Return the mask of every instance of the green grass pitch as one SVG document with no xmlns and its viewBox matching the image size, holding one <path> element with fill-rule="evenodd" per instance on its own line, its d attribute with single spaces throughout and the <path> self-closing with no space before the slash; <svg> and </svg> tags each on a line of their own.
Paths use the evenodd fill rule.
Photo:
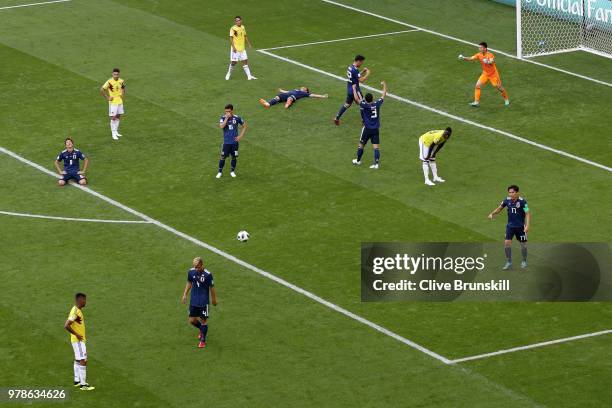
<svg viewBox="0 0 612 408">
<path fill-rule="evenodd" d="M 331 121 L 344 99 L 345 85 L 337 79 L 261 53 L 258 49 L 405 30 L 405 26 L 320 1 L 254 0 L 236 2 L 181 0 L 81 0 L 21 8 L 1 9 L 27 1 L 0 0 L 0 145 L 49 169 L 68 134 L 90 158 L 90 188 L 279 277 L 451 359 L 612 328 L 612 305 L 604 303 L 360 303 L 360 243 L 375 241 L 500 241 L 505 221 L 485 218 L 504 196 L 506 185 L 518 183 L 533 208 L 532 242 L 611 241 L 611 172 L 391 98 L 382 106 L 381 169 L 351 166 L 360 129 L 358 109 L 352 106 L 338 128 Z M 71 387 L 72 353 L 63 325 L 76 291 L 87 292 L 88 380 L 98 388 L 88 393 L 73 391 L 65 406 L 109 407 L 436 406 L 461 407 L 604 406 L 612 401 L 612 343 L 607 335 L 451 365 L 444 363 L 152 224 L 106 224 L 0 216 L 0 266 L 2 285 L 0 304 L 0 387 Z M 372 74 L 367 83 L 377 88 L 384 79 L 394 95 L 611 167 L 611 87 L 499 55 L 496 62 L 513 104 L 508 109 L 490 86 L 483 90 L 481 109 L 468 107 L 480 66 L 457 61 L 456 55 L 476 52 L 472 46 L 421 31 L 274 50 L 274 54 L 342 77 L 355 54 L 364 54 Z M 514 9 L 489 1 L 341 0 L 346 4 L 473 42 L 486 40 L 493 49 L 514 51 Z M 50 176 L 0 153 L 0 210 L 68 217 L 137 220 L 135 216 L 73 187 L 58 188 Z M 196 331 L 187 324 L 186 307 L 178 304 L 191 258 L 201 254 L 215 276 L 220 305 L 212 310 L 207 350 L 196 349 Z M 215 177 L 221 135 L 216 122 L 229 101 L 250 125 L 241 147 L 236 179 Z M 423 185 L 416 139 L 428 129 L 454 127 L 453 137 L 437 161 L 446 183 L 430 189 Z M 121 142 L 111 141 L 106 105 L 97 90 L 117 65 L 128 83 Z M 249 51 L 249 64 L 258 81 L 246 81 L 240 68 L 225 82 L 229 52 L 227 33 L 235 14 L 241 15 L 255 49 Z M 612 83 L 611 60 L 575 53 L 541 58 L 537 61 Z M 330 96 L 328 100 L 301 100 L 291 109 L 263 109 L 256 100 L 302 85 Z M 252 234 L 247 245 L 237 242 L 234 235 L 243 228 Z M 363 164 L 372 159 L 367 147 Z"/>
</svg>

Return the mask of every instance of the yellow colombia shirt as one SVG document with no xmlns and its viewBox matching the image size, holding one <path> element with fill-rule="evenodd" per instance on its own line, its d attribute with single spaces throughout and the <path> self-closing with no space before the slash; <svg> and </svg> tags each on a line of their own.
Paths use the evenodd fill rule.
<svg viewBox="0 0 612 408">
<path fill-rule="evenodd" d="M 237 52 L 245 51 L 245 44 L 246 30 L 244 25 L 240 26 L 235 25 L 231 27 L 229 35 L 233 38 L 233 43 L 235 48 Z"/>
<path fill-rule="evenodd" d="M 447 140 L 447 138 L 444 134 L 444 130 L 432 130 L 422 135 L 419 139 L 426 147 L 430 147 L 433 144 L 439 144 Z"/>
<path fill-rule="evenodd" d="M 82 311 L 77 306 L 73 306 L 70 312 L 68 319 L 74 322 L 71 326 L 74 332 L 83 337 L 82 341 L 85 341 L 85 326 L 84 317 Z M 70 333 L 71 342 L 77 342 L 79 341 L 76 336 Z"/>
<path fill-rule="evenodd" d="M 110 103 L 115 105 L 119 105 L 123 104 L 122 91 L 125 87 L 125 81 L 120 78 L 117 80 L 111 78 L 105 82 L 102 89 L 107 90 L 112 99 Z"/>
</svg>

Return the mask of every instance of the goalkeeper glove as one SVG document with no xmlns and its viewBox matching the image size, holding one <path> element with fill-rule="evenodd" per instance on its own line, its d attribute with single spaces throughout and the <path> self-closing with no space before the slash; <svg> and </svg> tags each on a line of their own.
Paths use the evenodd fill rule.
<svg viewBox="0 0 612 408">
<path fill-rule="evenodd" d="M 463 60 L 465 58 L 461 53 L 458 57 L 459 60 Z"/>
</svg>

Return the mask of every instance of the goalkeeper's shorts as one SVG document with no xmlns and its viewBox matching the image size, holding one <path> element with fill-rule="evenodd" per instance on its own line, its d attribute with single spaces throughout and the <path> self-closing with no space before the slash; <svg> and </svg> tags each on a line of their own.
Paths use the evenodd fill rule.
<svg viewBox="0 0 612 408">
<path fill-rule="evenodd" d="M 479 78 L 479 82 L 483 85 L 490 81 L 492 85 L 496 87 L 501 84 L 501 80 L 499 74 L 491 75 L 487 75 L 489 74 L 482 73 L 480 77 Z"/>
</svg>

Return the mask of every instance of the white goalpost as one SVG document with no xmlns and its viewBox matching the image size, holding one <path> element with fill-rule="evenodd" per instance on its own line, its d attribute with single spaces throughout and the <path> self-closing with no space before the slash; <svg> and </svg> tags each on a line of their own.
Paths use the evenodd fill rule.
<svg viewBox="0 0 612 408">
<path fill-rule="evenodd" d="M 516 25 L 517 57 L 524 58 L 581 50 L 602 56 L 612 58 L 612 0 L 516 0 Z"/>
</svg>

